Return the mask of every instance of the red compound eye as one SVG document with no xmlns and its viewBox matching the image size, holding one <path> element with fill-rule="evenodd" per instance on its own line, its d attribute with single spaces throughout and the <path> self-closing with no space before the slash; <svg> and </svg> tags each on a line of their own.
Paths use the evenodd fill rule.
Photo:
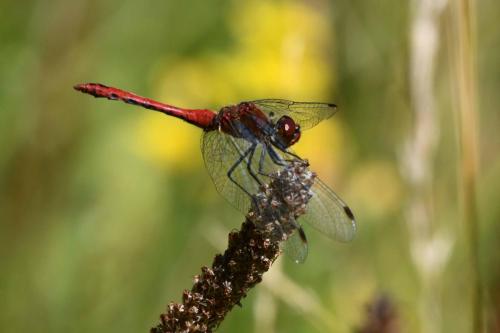
<svg viewBox="0 0 500 333">
<path fill-rule="evenodd" d="M 280 143 L 286 147 L 288 147 L 294 144 L 299 140 L 300 136 L 300 126 L 294 122 L 292 118 L 288 116 L 282 116 L 276 124 L 277 138 Z"/>
</svg>

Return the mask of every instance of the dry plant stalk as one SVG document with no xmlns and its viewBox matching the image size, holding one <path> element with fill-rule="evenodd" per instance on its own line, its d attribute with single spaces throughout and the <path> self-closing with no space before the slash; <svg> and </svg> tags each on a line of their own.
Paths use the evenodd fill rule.
<svg viewBox="0 0 500 333">
<path fill-rule="evenodd" d="M 308 162 L 298 160 L 291 163 L 281 170 L 271 175 L 269 184 L 265 184 L 255 196 L 252 206 L 240 230 L 229 233 L 228 247 L 224 253 L 216 255 L 211 268 L 202 267 L 202 274 L 195 276 L 193 288 L 183 292 L 182 303 L 169 303 L 166 313 L 160 315 L 160 324 L 150 330 L 154 333 L 181 332 L 185 333 L 198 332 L 213 332 L 220 324 L 231 309 L 236 305 L 241 305 L 241 301 L 252 287 L 262 281 L 262 275 L 269 269 L 280 253 L 280 243 L 288 238 L 296 229 L 297 225 L 296 221 L 297 217 L 305 213 L 305 208 L 311 196 L 310 188 L 314 183 L 315 174 L 308 169 Z"/>
<path fill-rule="evenodd" d="M 475 13 L 474 0 L 455 0 L 452 7 L 452 27 L 453 59 L 455 78 L 455 98 L 458 102 L 456 106 L 459 120 L 460 160 L 461 167 L 460 180 L 463 208 L 463 219 L 466 225 L 469 248 L 469 255 L 470 277 L 472 281 L 472 293 L 471 297 L 472 313 L 472 331 L 477 332 L 482 332 L 484 328 L 482 309 L 482 286 L 480 274 L 478 229 L 479 225 L 476 198 L 477 168 L 479 157 L 477 128 L 478 124 L 477 95 L 476 50 L 474 27 Z"/>
</svg>

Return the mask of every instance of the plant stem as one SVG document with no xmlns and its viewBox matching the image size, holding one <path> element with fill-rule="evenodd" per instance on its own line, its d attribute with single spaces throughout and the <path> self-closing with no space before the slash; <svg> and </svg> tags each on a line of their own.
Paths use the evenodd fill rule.
<svg viewBox="0 0 500 333">
<path fill-rule="evenodd" d="M 457 78 L 456 95 L 458 99 L 458 109 L 460 125 L 459 132 L 461 151 L 461 182 L 463 201 L 463 218 L 466 225 L 469 247 L 469 255 L 472 284 L 472 293 L 471 297 L 473 332 L 483 332 L 482 303 L 482 287 L 480 278 L 478 228 L 478 216 L 476 198 L 476 186 L 478 153 L 477 144 L 477 79 L 475 69 L 475 43 L 473 29 L 474 9 L 472 0 L 455 0 L 453 10 L 453 15 L 455 23 L 454 53 L 456 57 L 455 62 Z"/>
<path fill-rule="evenodd" d="M 216 255 L 211 268 L 203 267 L 201 275 L 196 276 L 194 284 L 190 291 L 184 291 L 182 303 L 169 303 L 166 313 L 160 315 L 161 323 L 151 329 L 151 333 L 196 332 L 213 332 L 222 322 L 231 309 L 236 305 L 241 306 L 241 301 L 253 287 L 262 281 L 262 276 L 271 266 L 280 253 L 280 243 L 296 232 L 297 226 L 296 218 L 305 212 L 304 208 L 311 197 L 310 188 L 314 181 L 315 175 L 309 170 L 307 161 L 296 160 L 270 176 L 271 182 L 262 186 L 260 191 L 253 198 L 253 203 L 246 220 L 239 231 L 234 231 L 229 234 L 228 247 L 224 253 Z"/>
</svg>

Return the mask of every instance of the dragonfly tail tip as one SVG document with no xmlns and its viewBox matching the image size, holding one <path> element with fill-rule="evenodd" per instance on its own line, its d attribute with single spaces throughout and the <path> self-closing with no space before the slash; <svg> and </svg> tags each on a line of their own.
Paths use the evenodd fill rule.
<svg viewBox="0 0 500 333">
<path fill-rule="evenodd" d="M 77 84 L 73 86 L 74 89 L 78 91 L 84 92 L 86 89 L 86 84 Z"/>
</svg>

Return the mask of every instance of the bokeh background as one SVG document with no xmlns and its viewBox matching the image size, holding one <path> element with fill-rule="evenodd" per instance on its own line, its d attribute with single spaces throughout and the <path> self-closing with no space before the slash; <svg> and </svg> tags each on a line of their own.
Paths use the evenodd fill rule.
<svg viewBox="0 0 500 333">
<path fill-rule="evenodd" d="M 180 106 L 216 109 L 243 100 L 266 98 L 335 102 L 341 110 L 334 117 L 304 134 L 296 150 L 310 161 L 313 169 L 350 205 L 360 223 L 356 239 L 348 244 L 338 244 L 309 229 L 310 256 L 303 266 L 281 257 L 257 288 L 251 291 L 242 308 L 234 308 L 220 328 L 220 332 L 375 332 L 380 326 L 391 332 L 473 332 L 474 276 L 480 275 L 482 317 L 487 331 L 500 331 L 500 136 L 500 31 L 498 27 L 499 2 L 484 0 L 461 12 L 460 1 L 261 0 L 107 1 L 0 1 L 0 332 L 148 332 L 169 301 L 180 301 L 182 290 L 190 287 L 194 275 L 226 246 L 228 231 L 239 226 L 244 218 L 217 194 L 204 168 L 199 147 L 200 131 L 181 121 L 124 104 L 94 99 L 73 91 L 73 84 L 98 81 Z M 470 179 L 477 190 L 476 201 L 464 187 L 464 171 L 477 169 L 477 176 Z M 478 229 L 478 260 L 470 260 L 475 225 Z M 460 30 L 469 18 L 473 25 L 471 41 Z"/>
</svg>

